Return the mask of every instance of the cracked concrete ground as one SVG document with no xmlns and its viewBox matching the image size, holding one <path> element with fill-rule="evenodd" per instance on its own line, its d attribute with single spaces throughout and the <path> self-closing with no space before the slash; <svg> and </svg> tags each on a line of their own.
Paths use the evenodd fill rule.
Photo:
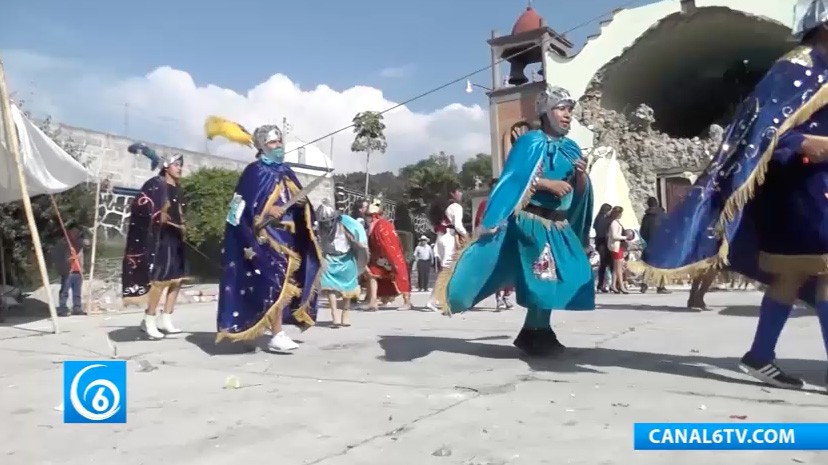
<svg viewBox="0 0 828 465">
<path fill-rule="evenodd" d="M 0 405 L 1 463 L 8 465 L 116 463 L 120 465 L 164 463 L 209 465 L 235 462 L 338 465 L 355 464 L 655 464 L 742 463 L 746 464 L 827 463 L 828 452 L 633 452 L 633 422 L 826 421 L 828 400 L 819 388 L 796 392 L 761 387 L 736 370 L 738 359 L 750 343 L 760 296 L 757 292 L 715 292 L 706 299 L 715 311 L 700 313 L 684 311 L 685 291 L 667 295 L 600 296 L 597 312 L 556 312 L 552 317 L 562 341 L 571 348 L 561 360 L 521 360 L 511 343 L 523 319 L 522 309 L 498 313 L 482 309 L 449 319 L 433 313 L 388 311 L 354 314 L 352 328 L 326 328 L 327 314 L 323 309 L 322 324 L 297 337 L 302 341 L 300 350 L 290 355 L 269 354 L 242 344 L 213 345 L 215 304 L 189 304 L 178 309 L 177 325 L 189 332 L 161 342 L 141 340 L 137 331 L 140 313 L 61 319 L 63 331 L 59 336 L 37 332 L 50 329 L 48 320 L 0 328 Z M 62 424 L 62 360 L 108 359 L 114 355 L 128 360 L 128 423 L 117 425 Z M 797 311 L 783 333 L 778 353 L 781 364 L 816 384 L 825 378 L 826 363 L 816 318 L 808 311 Z M 240 388 L 226 388 L 228 376 L 238 378 Z M 427 296 L 415 295 L 415 303 L 422 304 Z"/>
</svg>

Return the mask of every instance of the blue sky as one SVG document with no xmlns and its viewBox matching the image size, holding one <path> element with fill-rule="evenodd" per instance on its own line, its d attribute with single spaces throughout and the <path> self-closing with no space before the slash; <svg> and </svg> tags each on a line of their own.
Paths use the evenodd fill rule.
<svg viewBox="0 0 828 465">
<path fill-rule="evenodd" d="M 306 90 L 324 84 L 339 92 L 358 85 L 381 89 L 383 98 L 396 103 L 488 63 L 489 53 L 486 41 L 492 28 L 506 34 L 528 3 L 523 0 L 422 0 L 418 2 L 315 0 L 302 1 L 226 0 L 175 1 L 3 0 L 3 13 L 0 19 L 0 52 L 23 51 L 72 64 L 72 72 L 15 63 L 16 54 L 5 59 L 14 90 L 28 93 L 34 112 L 58 112 L 69 124 L 107 126 L 112 111 L 92 111 L 96 103 L 70 100 L 66 86 L 67 80 L 81 82 L 112 82 L 145 75 L 164 65 L 190 74 L 196 86 L 213 85 L 243 94 L 279 72 Z M 599 0 L 580 1 L 538 0 L 532 4 L 551 26 L 562 33 L 593 17 L 599 16 L 623 5 L 638 6 L 651 1 Z M 411 111 L 428 113 L 455 102 L 467 106 L 486 105 L 482 93 L 465 94 L 460 86 L 456 89 L 447 89 L 411 104 Z M 566 33 L 578 45 L 599 28 L 596 20 L 587 26 Z M 488 85 L 488 74 L 482 73 L 477 80 Z"/>
</svg>

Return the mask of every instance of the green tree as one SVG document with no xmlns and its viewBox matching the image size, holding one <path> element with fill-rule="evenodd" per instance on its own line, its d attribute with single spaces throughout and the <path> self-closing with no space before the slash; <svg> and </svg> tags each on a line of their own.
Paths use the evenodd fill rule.
<svg viewBox="0 0 828 465">
<path fill-rule="evenodd" d="M 458 186 L 459 181 L 456 163 L 453 156 L 440 152 L 411 165 L 404 167 L 400 170 L 400 176 L 408 181 L 407 198 L 414 213 L 424 213 L 428 210 L 433 210 L 429 216 L 433 222 L 436 218 L 434 211 L 439 210 L 445 201 L 450 190 Z"/>
<path fill-rule="evenodd" d="M 188 242 L 198 249 L 197 253 L 192 247 L 186 247 L 187 261 L 192 276 L 208 281 L 219 278 L 221 270 L 221 252 L 229 203 L 232 198 L 240 176 L 237 171 L 220 168 L 203 168 L 182 178 L 182 188 L 184 196 L 184 208 Z"/>
<path fill-rule="evenodd" d="M 187 228 L 187 240 L 196 247 L 201 247 L 204 243 L 218 244 L 222 242 L 224 234 L 227 215 L 227 208 L 223 207 L 228 204 L 232 198 L 240 175 L 237 171 L 221 168 L 203 168 L 181 179 L 185 203 L 185 216 Z"/>
<path fill-rule="evenodd" d="M 477 184 L 480 183 L 482 187 L 487 187 L 489 181 L 492 177 L 492 158 L 490 154 L 478 153 L 475 157 L 470 159 L 463 163 L 462 167 L 459 174 L 459 179 L 461 186 L 464 190 L 473 190 L 477 188 Z"/>
<path fill-rule="evenodd" d="M 365 187 L 364 191 L 367 196 L 369 192 L 370 166 L 371 153 L 380 153 L 384 154 L 387 148 L 387 142 L 384 133 L 386 127 L 383 121 L 383 116 L 379 112 L 367 111 L 358 113 L 353 119 L 355 138 L 351 146 L 351 151 L 357 153 L 362 152 L 366 153 Z"/>
</svg>

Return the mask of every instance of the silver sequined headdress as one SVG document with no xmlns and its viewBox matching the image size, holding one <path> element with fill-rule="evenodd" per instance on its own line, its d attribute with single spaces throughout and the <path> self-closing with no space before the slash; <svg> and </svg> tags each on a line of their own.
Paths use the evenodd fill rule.
<svg viewBox="0 0 828 465">
<path fill-rule="evenodd" d="M 828 0 L 798 0 L 794 8 L 793 34 L 795 38 L 800 39 L 812 30 L 828 22 Z"/>
<path fill-rule="evenodd" d="M 253 141 L 255 148 L 261 152 L 266 152 L 266 143 L 273 141 L 282 141 L 282 133 L 278 126 L 274 125 L 263 125 L 256 129 L 253 134 Z"/>
<path fill-rule="evenodd" d="M 568 90 L 558 86 L 553 86 L 548 83 L 546 89 L 538 95 L 535 106 L 536 114 L 540 116 L 545 114 L 555 108 L 567 106 L 574 108 L 577 103 Z"/>
</svg>

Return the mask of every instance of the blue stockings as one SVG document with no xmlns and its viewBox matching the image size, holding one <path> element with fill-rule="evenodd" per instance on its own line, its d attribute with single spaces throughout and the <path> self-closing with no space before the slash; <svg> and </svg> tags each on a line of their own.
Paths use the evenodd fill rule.
<svg viewBox="0 0 828 465">
<path fill-rule="evenodd" d="M 527 329 L 551 329 L 550 318 L 550 311 L 539 310 L 528 308 L 525 319 L 524 328 Z"/>
<path fill-rule="evenodd" d="M 749 352 L 750 357 L 758 363 L 769 363 L 775 359 L 775 349 L 782 330 L 792 310 L 792 305 L 775 301 L 766 293 L 761 303 L 759 319 L 753 343 Z"/>
</svg>

